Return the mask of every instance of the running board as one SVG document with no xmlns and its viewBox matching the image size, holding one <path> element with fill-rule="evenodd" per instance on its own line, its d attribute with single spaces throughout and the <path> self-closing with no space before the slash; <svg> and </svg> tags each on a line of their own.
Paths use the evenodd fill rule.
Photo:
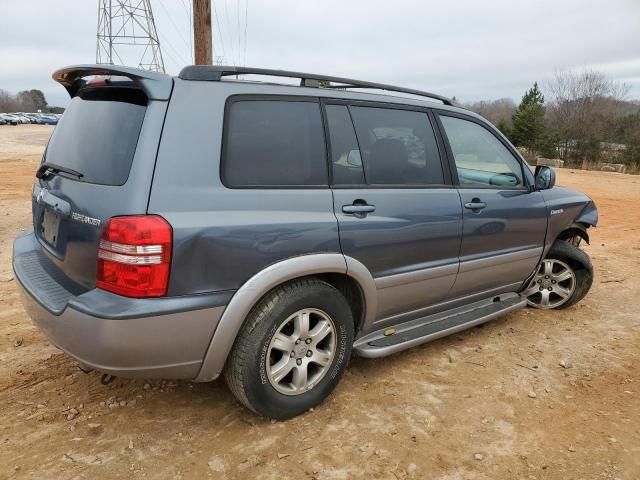
<svg viewBox="0 0 640 480">
<path fill-rule="evenodd" d="M 514 295 L 496 297 L 492 300 L 486 301 L 481 305 L 475 304 L 475 308 L 464 310 L 459 309 L 425 317 L 394 327 L 388 327 L 367 335 L 356 341 L 353 348 L 358 357 L 376 358 L 385 356 L 452 334 L 489 321 L 497 317 L 526 307 L 527 303 L 526 298 Z"/>
</svg>

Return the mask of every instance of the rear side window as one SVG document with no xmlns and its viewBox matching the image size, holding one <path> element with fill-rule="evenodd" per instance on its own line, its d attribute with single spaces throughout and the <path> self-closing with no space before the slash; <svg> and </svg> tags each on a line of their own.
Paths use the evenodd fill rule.
<svg viewBox="0 0 640 480">
<path fill-rule="evenodd" d="M 141 92 L 131 89 L 112 87 L 100 89 L 89 89 L 82 91 L 71 102 L 53 133 L 46 151 L 45 161 L 75 170 L 83 175 L 78 181 L 108 185 L 123 185 L 128 178 L 146 110 L 146 96 Z"/>
<path fill-rule="evenodd" d="M 363 163 L 367 183 L 383 185 L 425 185 L 444 184 L 443 173 L 435 136 L 427 114 L 413 111 L 368 107 L 349 107 L 354 122 Z"/>
<path fill-rule="evenodd" d="M 331 156 L 333 183 L 337 185 L 358 185 L 365 184 L 365 179 L 362 164 L 361 155 L 351 118 L 347 107 L 343 105 L 327 105 L 326 109 L 327 121 L 330 134 Z"/>
<path fill-rule="evenodd" d="M 324 186 L 328 185 L 324 140 L 319 102 L 268 100 L 239 100 L 231 103 L 228 107 L 225 144 L 222 162 L 222 180 L 225 185 L 231 187 L 273 187 Z"/>
</svg>

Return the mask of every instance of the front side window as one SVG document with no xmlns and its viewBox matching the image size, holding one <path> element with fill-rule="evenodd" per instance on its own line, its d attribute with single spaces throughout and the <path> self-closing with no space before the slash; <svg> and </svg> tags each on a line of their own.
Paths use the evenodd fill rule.
<svg viewBox="0 0 640 480">
<path fill-rule="evenodd" d="M 271 187 L 322 186 L 328 184 L 323 131 L 319 104 L 314 102 L 274 100 L 239 100 L 230 104 L 227 118 L 225 148 L 222 160 L 222 176 L 224 184 L 230 187 Z"/>
<path fill-rule="evenodd" d="M 471 185 L 490 186 L 498 188 L 524 186 L 521 164 L 514 156 L 489 130 L 474 122 L 450 116 L 442 115 L 440 117 L 454 157 L 460 185 Z"/>
<path fill-rule="evenodd" d="M 435 137 L 427 114 L 420 112 L 372 107 L 350 107 L 351 114 L 356 131 L 367 183 L 375 185 L 426 185 L 443 184 L 443 173 Z"/>
</svg>

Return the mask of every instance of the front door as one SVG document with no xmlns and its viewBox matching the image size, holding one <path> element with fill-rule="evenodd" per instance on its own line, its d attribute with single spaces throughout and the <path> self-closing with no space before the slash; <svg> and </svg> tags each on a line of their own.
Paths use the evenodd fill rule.
<svg viewBox="0 0 640 480">
<path fill-rule="evenodd" d="M 528 168 L 489 127 L 479 120 L 466 116 L 443 113 L 439 116 L 455 167 L 454 177 L 458 176 L 458 187 L 463 207 L 463 237 L 460 253 L 460 270 L 452 294 L 459 296 L 483 292 L 487 294 L 517 290 L 522 283 L 535 269 L 542 254 L 547 223 L 547 209 L 541 194 L 528 188 L 531 176 L 523 170 Z"/>
<path fill-rule="evenodd" d="M 457 274 L 462 228 L 462 210 L 458 193 L 451 185 L 443 170 L 437 141 L 427 112 L 373 106 L 326 104 L 325 111 L 329 131 L 334 209 L 338 221 L 342 253 L 363 263 L 373 275 L 378 291 L 378 309 L 374 328 L 379 328 L 385 321 L 394 322 L 407 314 L 419 315 L 420 310 L 448 298 Z M 364 331 L 371 330 L 374 326 L 369 324 Z"/>
</svg>

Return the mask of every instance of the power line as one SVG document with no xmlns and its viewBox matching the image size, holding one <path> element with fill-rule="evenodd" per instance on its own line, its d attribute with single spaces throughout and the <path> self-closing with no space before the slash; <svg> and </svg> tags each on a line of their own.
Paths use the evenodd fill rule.
<svg viewBox="0 0 640 480">
<path fill-rule="evenodd" d="M 236 0 L 236 6 L 237 24 L 238 46 L 238 63 L 242 65 L 241 50 L 241 40 L 240 19 L 240 0 Z"/>
<path fill-rule="evenodd" d="M 158 2 L 161 7 L 166 14 L 168 19 L 173 27 L 175 31 L 176 31 L 190 53 L 187 57 L 192 58 L 192 49 L 189 43 L 185 38 L 181 30 L 177 26 L 173 20 L 171 15 L 165 6 L 162 0 L 158 0 Z"/>
<path fill-rule="evenodd" d="M 243 61 L 243 65 L 246 66 L 246 57 L 247 41 L 248 19 L 248 0 L 245 0 L 245 21 L 244 36 L 244 40 Z"/>
<path fill-rule="evenodd" d="M 226 21 L 229 26 L 229 28 L 227 31 L 228 36 L 230 44 L 231 53 L 232 57 L 232 61 L 234 65 L 237 65 L 235 61 L 235 57 L 236 57 L 235 53 L 233 37 L 231 33 L 231 23 L 229 19 L 228 7 L 228 3 L 227 0 L 225 0 L 224 3 L 225 11 L 225 15 Z"/>
<path fill-rule="evenodd" d="M 223 55 L 224 56 L 226 55 L 226 51 L 224 43 L 224 40 L 221 27 L 220 22 L 219 16 L 216 8 L 216 4 L 215 0 L 212 3 L 213 8 L 214 12 L 214 16 L 217 26 L 217 30 L 219 33 L 220 38 L 221 42 L 220 42 L 222 47 Z"/>
</svg>

